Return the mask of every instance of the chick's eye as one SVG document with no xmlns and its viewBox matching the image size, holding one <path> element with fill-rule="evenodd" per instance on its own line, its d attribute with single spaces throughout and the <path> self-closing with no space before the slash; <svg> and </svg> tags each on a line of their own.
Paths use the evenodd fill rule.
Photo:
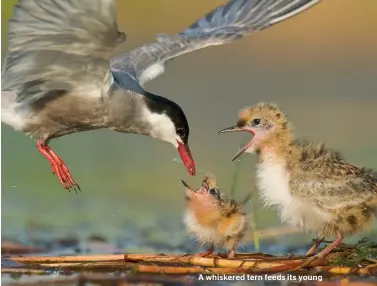
<svg viewBox="0 0 377 286">
<path fill-rule="evenodd" d="M 253 119 L 251 123 L 252 123 L 253 126 L 258 126 L 260 124 L 261 120 L 262 119 L 256 118 L 254 119 Z"/>
<path fill-rule="evenodd" d="M 213 188 L 208 191 L 213 195 L 217 194 L 217 191 Z"/>
</svg>

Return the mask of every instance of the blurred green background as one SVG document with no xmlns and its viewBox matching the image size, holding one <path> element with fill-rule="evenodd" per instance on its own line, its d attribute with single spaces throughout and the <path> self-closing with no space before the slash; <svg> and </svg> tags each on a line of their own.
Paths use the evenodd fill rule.
<svg viewBox="0 0 377 286">
<path fill-rule="evenodd" d="M 178 155 L 171 146 L 144 136 L 128 135 L 105 130 L 79 133 L 52 141 L 51 146 L 63 159 L 83 190 L 78 195 L 63 190 L 58 181 L 51 173 L 49 163 L 35 150 L 34 141 L 2 124 L 2 236 L 17 237 L 22 234 L 31 222 L 56 228 L 64 234 L 74 229 L 78 233 L 85 231 L 122 236 L 122 229 L 128 222 L 157 228 L 155 218 L 160 217 L 167 223 L 178 223 L 183 215 L 184 199 L 180 178 L 198 186 L 205 174 L 214 173 L 222 189 L 229 189 L 236 164 L 230 161 L 236 150 L 248 138 L 241 135 L 217 135 L 217 131 L 235 123 L 239 108 L 260 101 L 275 101 L 287 112 L 299 136 L 325 142 L 330 146 L 338 149 L 353 162 L 377 169 L 377 0 L 326 0 L 298 16 L 230 45 L 208 48 L 182 56 L 169 64 L 164 75 L 146 85 L 147 90 L 178 102 L 184 109 L 190 123 L 190 144 L 199 173 L 195 178 L 188 178 L 184 166 L 174 160 Z M 128 41 L 115 52 L 118 53 L 154 40 L 155 34 L 179 32 L 211 9 L 225 2 L 217 0 L 193 1 L 159 0 L 119 1 L 117 8 L 120 29 L 127 33 Z M 242 198 L 255 188 L 254 165 L 256 158 L 249 155 L 242 158 L 236 197 Z M 256 210 L 260 228 L 280 225 L 273 210 L 263 210 L 261 205 Z M 13 0 L 2 1 L 2 59 L 6 50 L 6 23 L 11 15 Z"/>
</svg>

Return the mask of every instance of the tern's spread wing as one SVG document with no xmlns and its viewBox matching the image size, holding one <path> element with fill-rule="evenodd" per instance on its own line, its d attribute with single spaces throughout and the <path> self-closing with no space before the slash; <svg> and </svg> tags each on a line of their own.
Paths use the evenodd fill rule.
<svg viewBox="0 0 377 286">
<path fill-rule="evenodd" d="M 23 104 L 32 104 L 47 97 L 71 91 L 78 88 L 86 94 L 101 96 L 106 93 L 111 84 L 109 61 L 113 49 L 116 44 L 125 40 L 125 35 L 119 32 L 116 25 L 115 0 L 21 0 L 14 8 L 13 18 L 9 21 L 8 50 L 2 72 L 2 91 L 9 91 L 17 94 L 16 101 Z"/>
<path fill-rule="evenodd" d="M 163 35 L 158 36 L 157 42 L 145 45 L 115 58 L 111 60 L 111 69 L 115 71 L 122 71 L 136 80 L 141 84 L 156 77 L 164 72 L 164 66 L 167 61 L 184 54 L 190 52 L 209 46 L 226 44 L 231 42 L 255 31 L 261 30 L 290 17 L 316 4 L 320 0 L 233 0 L 214 10 L 203 17 L 181 33 L 173 36 Z"/>
</svg>

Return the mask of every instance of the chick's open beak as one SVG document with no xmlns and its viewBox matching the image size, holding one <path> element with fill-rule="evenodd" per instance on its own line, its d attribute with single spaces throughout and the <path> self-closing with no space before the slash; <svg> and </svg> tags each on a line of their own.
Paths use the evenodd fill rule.
<svg viewBox="0 0 377 286">
<path fill-rule="evenodd" d="M 255 133 L 254 132 L 251 128 L 247 127 L 243 127 L 234 126 L 226 128 L 225 128 L 219 131 L 218 133 L 220 134 L 228 132 L 248 132 L 252 134 L 254 137 Z M 247 144 L 236 153 L 232 159 L 232 161 L 236 160 L 239 157 L 252 145 L 252 140 L 254 139 L 251 139 Z"/>
<path fill-rule="evenodd" d="M 245 131 L 237 126 L 230 126 L 232 127 L 228 127 L 223 129 L 219 131 L 218 130 L 218 134 L 220 134 L 228 132 L 236 132 Z"/>
<path fill-rule="evenodd" d="M 190 176 L 195 176 L 196 173 L 195 164 L 191 154 L 191 152 L 188 145 L 182 143 L 177 140 L 178 146 L 178 148 L 177 149 L 184 164 Z"/>
<path fill-rule="evenodd" d="M 192 192 L 196 192 L 196 190 L 195 190 L 188 185 L 185 181 L 181 180 L 182 184 L 189 190 L 194 191 Z"/>
</svg>

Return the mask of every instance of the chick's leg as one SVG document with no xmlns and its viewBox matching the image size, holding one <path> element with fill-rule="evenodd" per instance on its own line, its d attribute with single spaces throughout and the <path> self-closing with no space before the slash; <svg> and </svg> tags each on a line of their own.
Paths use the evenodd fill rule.
<svg viewBox="0 0 377 286">
<path fill-rule="evenodd" d="M 235 253 L 235 247 L 234 245 L 228 255 L 228 258 L 235 258 L 236 254 Z"/>
<path fill-rule="evenodd" d="M 305 255 L 305 256 L 309 256 L 313 255 L 316 250 L 323 241 L 324 239 L 324 237 L 320 237 L 322 238 L 317 238 L 316 241 L 313 246 L 309 249 Z"/>
<path fill-rule="evenodd" d="M 237 243 L 237 241 L 233 239 L 232 238 L 229 242 L 228 247 L 230 247 L 230 251 L 228 252 L 223 253 L 219 252 L 218 255 L 223 258 L 235 258 L 236 254 L 235 251 Z"/>
<path fill-rule="evenodd" d="M 214 251 L 214 247 L 212 244 L 208 249 L 208 250 L 202 253 L 199 253 L 195 254 L 195 256 L 200 257 L 205 257 L 213 253 Z"/>
<path fill-rule="evenodd" d="M 322 259 L 329 254 L 332 250 L 340 245 L 343 239 L 343 237 L 342 233 L 338 231 L 337 234 L 337 239 L 324 249 L 316 255 L 309 258 L 303 263 L 293 269 L 288 271 L 289 272 L 294 272 L 300 270 L 305 267 L 306 267 L 318 258 L 321 259 Z"/>
<path fill-rule="evenodd" d="M 316 255 L 320 258 L 323 258 L 329 254 L 333 249 L 337 247 L 342 243 L 343 239 L 344 238 L 342 233 L 339 230 L 337 233 L 337 237 L 335 241 L 334 241 L 328 246 Z"/>
</svg>

